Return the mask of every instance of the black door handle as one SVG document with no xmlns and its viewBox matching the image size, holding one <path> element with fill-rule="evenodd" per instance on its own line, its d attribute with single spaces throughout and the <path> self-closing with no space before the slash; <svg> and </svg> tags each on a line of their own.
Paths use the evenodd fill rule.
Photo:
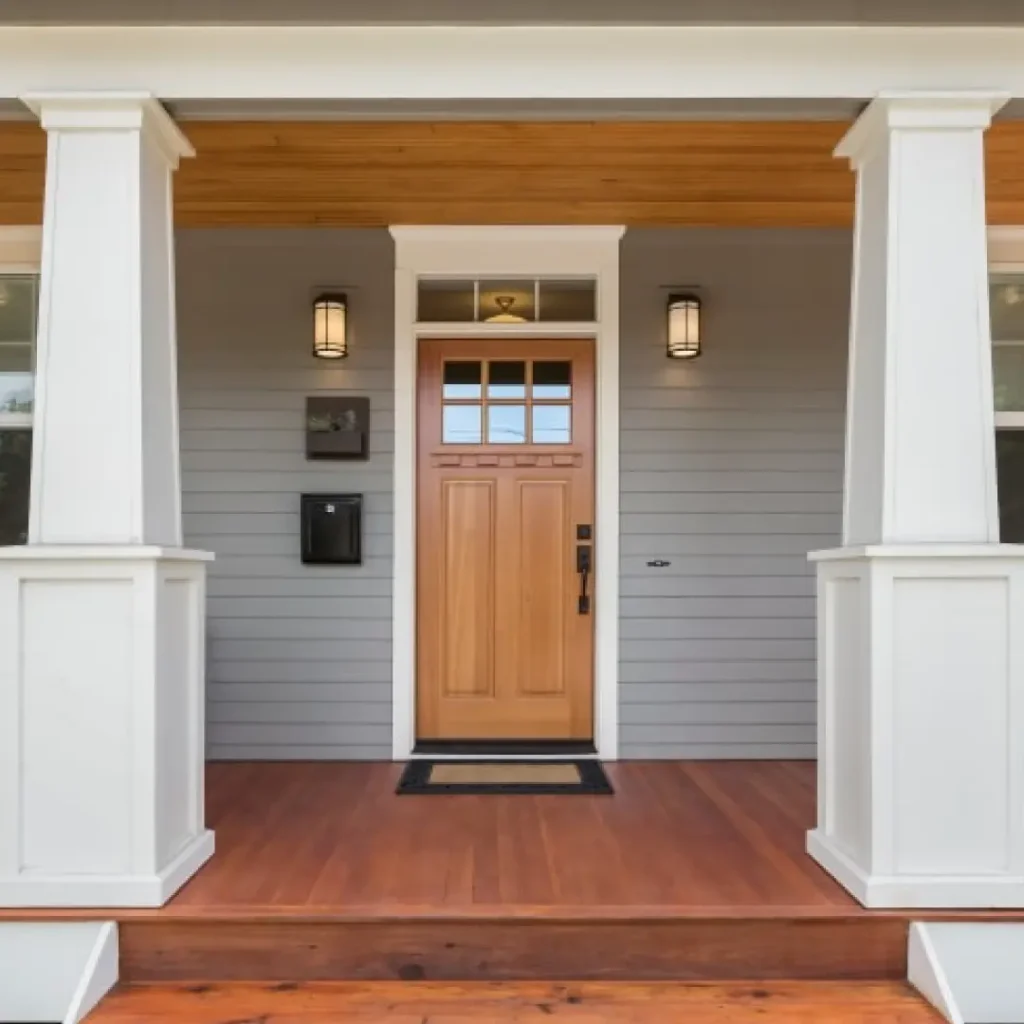
<svg viewBox="0 0 1024 1024">
<path fill-rule="evenodd" d="M 592 568 L 592 547 L 588 545 L 578 545 L 576 549 L 576 568 L 580 578 L 580 591 L 578 599 L 578 613 L 583 616 L 590 613 L 590 597 L 588 592 L 589 578 Z"/>
</svg>

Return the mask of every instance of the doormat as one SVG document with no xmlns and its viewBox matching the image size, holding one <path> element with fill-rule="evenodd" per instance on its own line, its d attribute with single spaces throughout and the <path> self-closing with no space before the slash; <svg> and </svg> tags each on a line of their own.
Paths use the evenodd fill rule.
<svg viewBox="0 0 1024 1024">
<path fill-rule="evenodd" d="M 549 761 L 439 760 L 420 759 L 408 762 L 395 790 L 399 794 L 479 795 L 496 794 L 556 795 L 582 795 L 612 794 L 613 790 L 601 763 L 595 760 Z"/>
</svg>

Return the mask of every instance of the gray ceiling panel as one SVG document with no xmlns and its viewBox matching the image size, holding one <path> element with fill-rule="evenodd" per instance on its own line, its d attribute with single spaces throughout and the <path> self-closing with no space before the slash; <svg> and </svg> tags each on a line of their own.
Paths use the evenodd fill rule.
<svg viewBox="0 0 1024 1024">
<path fill-rule="evenodd" d="M 1023 0 L 219 0 L 0 0 L 0 24 L 130 24 L 134 25 L 213 24 L 469 24 L 737 24 L 1024 25 Z"/>
</svg>

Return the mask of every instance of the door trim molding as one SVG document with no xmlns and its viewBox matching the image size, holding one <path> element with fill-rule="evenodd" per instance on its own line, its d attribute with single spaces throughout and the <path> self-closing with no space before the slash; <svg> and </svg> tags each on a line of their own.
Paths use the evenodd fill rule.
<svg viewBox="0 0 1024 1024">
<path fill-rule="evenodd" d="M 418 325 L 416 318 L 416 281 L 420 275 L 497 276 L 594 275 L 597 279 L 597 321 L 589 325 L 540 323 L 528 327 L 533 336 L 579 335 L 594 337 L 596 365 L 595 557 L 599 570 L 595 577 L 595 740 L 598 756 L 607 761 L 618 758 L 619 452 L 619 245 L 624 227 L 391 227 L 395 243 L 395 407 L 393 581 L 393 759 L 408 760 L 415 744 L 415 683 L 416 451 L 417 357 L 419 338 L 437 333 L 437 325 Z M 524 337 L 523 326 L 512 332 L 486 324 L 464 324 L 466 337 Z M 447 324 L 443 334 L 453 336 Z"/>
</svg>

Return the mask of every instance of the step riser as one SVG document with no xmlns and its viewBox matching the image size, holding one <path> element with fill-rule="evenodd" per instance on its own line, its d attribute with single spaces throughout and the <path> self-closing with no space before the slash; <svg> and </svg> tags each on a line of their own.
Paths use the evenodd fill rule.
<svg viewBox="0 0 1024 1024">
<path fill-rule="evenodd" d="M 121 978 L 126 982 L 223 981 L 380 981 L 424 979 L 442 981 L 502 980 L 717 981 L 748 979 L 859 980 L 906 978 L 908 923 L 902 919 L 853 919 L 616 921 L 578 922 L 520 921 L 289 922 L 285 921 L 124 921 L 121 925 Z"/>
</svg>

